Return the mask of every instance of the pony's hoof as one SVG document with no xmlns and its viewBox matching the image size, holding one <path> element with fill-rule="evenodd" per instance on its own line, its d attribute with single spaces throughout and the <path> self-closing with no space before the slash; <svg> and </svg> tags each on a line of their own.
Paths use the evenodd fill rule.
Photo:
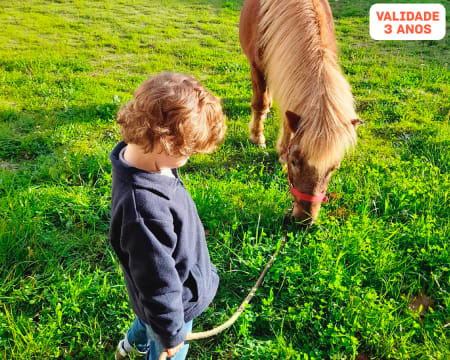
<svg viewBox="0 0 450 360">
<path fill-rule="evenodd" d="M 251 143 L 252 143 L 263 149 L 266 148 L 266 145 L 264 136 L 254 137 L 252 134 L 249 139 Z"/>
</svg>

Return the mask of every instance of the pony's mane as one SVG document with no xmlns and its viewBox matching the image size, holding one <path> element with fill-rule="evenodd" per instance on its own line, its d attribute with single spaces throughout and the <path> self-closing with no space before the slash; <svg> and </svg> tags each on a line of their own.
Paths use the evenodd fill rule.
<svg viewBox="0 0 450 360">
<path fill-rule="evenodd" d="M 259 29 L 261 34 L 260 43 L 269 91 L 275 96 L 283 115 L 288 109 L 302 117 L 297 132 L 300 136 L 300 148 L 306 158 L 317 166 L 326 167 L 341 160 L 346 150 L 356 142 L 356 133 L 351 121 L 357 117 L 349 84 L 341 72 L 337 63 L 337 56 L 329 44 L 330 31 L 327 27 L 325 12 L 318 0 L 261 0 Z"/>
</svg>

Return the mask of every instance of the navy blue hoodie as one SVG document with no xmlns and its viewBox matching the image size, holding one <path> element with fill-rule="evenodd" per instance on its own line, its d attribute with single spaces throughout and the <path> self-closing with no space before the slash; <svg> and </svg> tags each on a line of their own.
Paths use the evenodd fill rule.
<svg viewBox="0 0 450 360">
<path fill-rule="evenodd" d="M 121 141 L 110 154 L 113 169 L 111 210 L 110 241 L 120 261 L 132 309 L 141 320 L 150 325 L 159 336 L 162 344 L 168 348 L 173 347 L 184 341 L 186 336 L 185 323 L 200 315 L 211 302 L 217 291 L 219 279 L 215 267 L 210 261 L 203 228 L 194 202 L 178 176 L 176 170 L 173 170 L 174 178 L 157 173 L 150 173 L 128 165 L 119 158 L 120 151 L 127 145 Z"/>
</svg>

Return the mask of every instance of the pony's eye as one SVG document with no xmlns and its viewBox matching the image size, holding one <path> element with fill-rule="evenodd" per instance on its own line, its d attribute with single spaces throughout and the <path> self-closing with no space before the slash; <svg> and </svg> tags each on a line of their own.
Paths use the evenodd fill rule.
<svg viewBox="0 0 450 360">
<path fill-rule="evenodd" d="M 292 159 L 291 164 L 292 166 L 296 166 L 296 162 L 293 160 Z"/>
</svg>

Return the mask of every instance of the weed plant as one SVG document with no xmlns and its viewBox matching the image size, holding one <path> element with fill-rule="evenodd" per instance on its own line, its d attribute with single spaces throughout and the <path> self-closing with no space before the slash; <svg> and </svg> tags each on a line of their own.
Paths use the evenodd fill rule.
<svg viewBox="0 0 450 360">
<path fill-rule="evenodd" d="M 228 122 L 227 140 L 216 154 L 193 157 L 180 172 L 194 199 L 205 227 L 212 259 L 220 269 L 221 285 L 214 303 L 195 322 L 195 331 L 213 328 L 227 319 L 238 306 L 281 239 L 283 215 L 292 206 L 286 176 L 274 150 L 280 119 L 275 107 L 266 123 L 267 150 L 258 149 L 247 141 L 251 94 L 249 67 L 237 41 L 241 0 L 163 0 L 90 0 L 26 0 L 0 2 L 0 359 L 112 359 L 116 345 L 133 319 L 120 269 L 108 241 L 111 170 L 108 154 L 120 138 L 115 121 L 116 110 L 131 98 L 132 91 L 147 77 L 164 70 L 191 73 L 222 99 Z M 369 38 L 369 8 L 375 1 L 332 1 L 341 66 L 353 88 L 358 112 L 362 120 L 357 147 L 348 154 L 329 185 L 333 200 L 323 206 L 317 225 L 304 231 L 293 225 L 288 228 L 289 240 L 248 309 L 231 329 L 211 339 L 191 343 L 190 359 L 450 359 L 449 206 L 449 36 L 440 41 L 374 41 Z M 429 298 L 429 304 L 411 308 L 413 297 Z M 440 1 L 449 12 L 449 1 Z"/>
</svg>

